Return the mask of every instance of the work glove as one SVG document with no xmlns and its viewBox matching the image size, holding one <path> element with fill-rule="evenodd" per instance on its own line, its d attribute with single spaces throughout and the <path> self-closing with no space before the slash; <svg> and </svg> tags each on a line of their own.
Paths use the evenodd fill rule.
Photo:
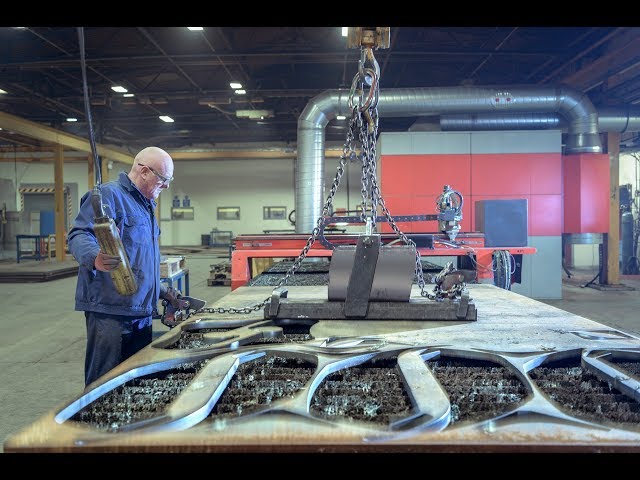
<svg viewBox="0 0 640 480">
<path fill-rule="evenodd" d="M 120 263 L 120 256 L 116 255 L 107 255 L 100 250 L 94 261 L 94 265 L 97 270 L 104 272 L 109 272 L 117 268 Z"/>
</svg>

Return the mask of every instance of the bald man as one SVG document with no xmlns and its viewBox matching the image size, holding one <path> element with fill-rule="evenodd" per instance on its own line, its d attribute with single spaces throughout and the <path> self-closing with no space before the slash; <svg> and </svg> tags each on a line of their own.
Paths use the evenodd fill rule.
<svg viewBox="0 0 640 480">
<path fill-rule="evenodd" d="M 175 303 L 175 293 L 160 282 L 160 256 L 158 239 L 160 232 L 154 213 L 159 194 L 168 187 L 173 179 L 174 166 L 172 158 L 166 151 L 154 146 L 142 149 L 135 157 L 129 173 L 121 171 L 117 180 L 100 185 L 104 214 L 113 219 L 116 225 L 138 287 L 136 292 L 131 295 L 121 295 L 115 289 L 110 273 L 120 262 L 120 257 L 107 254 L 101 251 L 93 229 L 95 213 L 91 201 L 91 190 L 82 197 L 79 212 L 68 235 L 69 250 L 79 264 L 75 301 L 75 310 L 85 312 L 87 335 L 85 362 L 85 387 L 147 345 L 152 341 L 152 316 L 160 297 Z"/>
</svg>

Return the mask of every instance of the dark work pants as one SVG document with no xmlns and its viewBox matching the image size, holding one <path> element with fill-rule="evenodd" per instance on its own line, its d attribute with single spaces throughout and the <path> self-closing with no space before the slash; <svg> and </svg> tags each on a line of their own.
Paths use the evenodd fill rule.
<svg viewBox="0 0 640 480">
<path fill-rule="evenodd" d="M 85 360 L 85 387 L 152 342 L 152 317 L 134 317 L 114 315 L 95 312 L 85 312 L 87 335 L 87 340 Z"/>
</svg>

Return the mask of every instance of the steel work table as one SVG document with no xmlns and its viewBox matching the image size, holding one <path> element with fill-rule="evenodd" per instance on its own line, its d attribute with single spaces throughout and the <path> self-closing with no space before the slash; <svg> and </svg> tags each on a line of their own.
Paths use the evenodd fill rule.
<svg viewBox="0 0 640 480">
<path fill-rule="evenodd" d="M 478 311 L 477 321 L 422 321 L 318 320 L 295 319 L 275 325 L 259 309 L 247 313 L 203 313 L 193 316 L 89 386 L 87 390 L 49 412 L 6 440 L 4 452 L 205 452 L 209 453 L 422 452 L 640 452 L 640 420 L 615 423 L 603 414 L 607 405 L 602 399 L 602 412 L 587 418 L 550 397 L 539 379 L 562 370 L 579 390 L 588 377 L 617 390 L 618 406 L 610 410 L 614 413 L 624 406 L 637 409 L 640 399 L 638 374 L 620 374 L 621 365 L 640 366 L 640 338 L 489 284 L 471 284 L 468 289 Z M 173 390 L 177 380 L 165 374 L 192 365 L 199 365 L 184 388 L 153 414 L 125 421 L 115 432 L 79 420 L 86 408 L 145 378 L 154 382 L 169 381 Z M 273 287 L 239 287 L 211 306 L 222 308 L 245 308 L 269 299 Z M 320 302 L 327 298 L 327 286 L 290 286 L 289 300 Z M 460 399 L 491 394 L 492 389 L 499 391 L 485 403 L 498 411 L 485 415 Z M 372 417 L 366 421 L 339 405 L 366 399 L 364 411 Z M 453 386 L 441 374 L 445 366 L 454 372 L 467 372 L 467 365 L 475 374 L 458 375 Z M 343 388 L 350 392 L 329 402 L 330 391 Z M 391 409 L 384 421 L 375 420 L 375 409 Z M 428 302 L 414 286 L 410 302 Z M 226 396 L 235 391 L 243 394 L 230 401 Z M 395 404 L 405 402 L 407 409 L 400 412 Z M 164 392 L 149 390 L 155 399 Z M 469 383 L 479 374 L 479 384 Z M 508 383 L 514 389 L 501 392 Z M 472 420 L 459 420 L 467 413 Z"/>
<path fill-rule="evenodd" d="M 189 296 L 189 269 L 181 269 L 181 270 L 168 277 L 161 277 L 160 281 L 166 283 L 171 287 L 175 286 L 174 285 L 174 281 L 176 283 L 176 287 L 180 292 L 186 296 Z M 184 278 L 184 292 L 182 289 L 182 281 Z"/>
<path fill-rule="evenodd" d="M 19 264 L 21 259 L 28 259 L 43 260 L 48 258 L 45 244 L 48 242 L 50 235 L 30 234 L 24 234 L 20 235 L 16 235 L 16 259 Z M 33 240 L 35 244 L 31 254 L 22 254 L 21 249 L 21 240 Z"/>
</svg>

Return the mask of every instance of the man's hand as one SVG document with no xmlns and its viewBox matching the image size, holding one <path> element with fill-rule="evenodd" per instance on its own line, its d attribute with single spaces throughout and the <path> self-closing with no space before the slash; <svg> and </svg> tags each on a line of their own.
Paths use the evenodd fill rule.
<svg viewBox="0 0 640 480">
<path fill-rule="evenodd" d="M 105 272 L 109 272 L 117 268 L 120 263 L 120 256 L 104 254 L 101 250 L 94 261 L 94 265 L 97 270 Z"/>
<path fill-rule="evenodd" d="M 161 295 L 174 309 L 179 309 L 183 308 L 184 304 L 188 302 L 180 299 L 181 295 L 180 291 L 172 287 L 167 287 L 166 291 Z"/>
<path fill-rule="evenodd" d="M 189 306 L 189 301 L 182 299 L 180 291 L 175 289 L 172 287 L 167 287 L 165 291 L 162 292 L 163 304 L 165 308 L 161 320 L 163 324 L 172 328 L 185 319 L 185 311 Z"/>
</svg>

